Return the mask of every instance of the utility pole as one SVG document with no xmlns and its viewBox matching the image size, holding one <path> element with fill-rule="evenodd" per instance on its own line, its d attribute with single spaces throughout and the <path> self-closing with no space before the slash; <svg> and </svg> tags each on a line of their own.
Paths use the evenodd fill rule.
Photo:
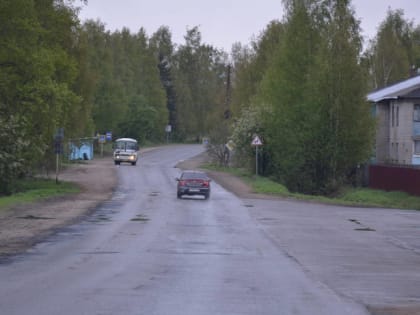
<svg viewBox="0 0 420 315">
<path fill-rule="evenodd" d="M 231 104 L 231 74 L 232 68 L 231 64 L 228 64 L 227 67 L 227 73 L 226 88 L 225 105 L 224 118 L 226 119 L 230 119 L 231 117 L 230 102 Z"/>
</svg>

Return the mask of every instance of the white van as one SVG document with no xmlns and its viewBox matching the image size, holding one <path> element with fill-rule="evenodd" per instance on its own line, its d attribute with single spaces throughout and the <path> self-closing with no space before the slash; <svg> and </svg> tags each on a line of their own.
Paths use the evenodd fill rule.
<svg viewBox="0 0 420 315">
<path fill-rule="evenodd" d="M 139 147 L 137 141 L 137 140 L 130 138 L 120 138 L 115 141 L 114 145 L 114 149 L 113 156 L 115 165 L 119 165 L 122 162 L 124 162 L 131 163 L 132 165 L 136 165 L 138 157 L 138 153 Z"/>
</svg>

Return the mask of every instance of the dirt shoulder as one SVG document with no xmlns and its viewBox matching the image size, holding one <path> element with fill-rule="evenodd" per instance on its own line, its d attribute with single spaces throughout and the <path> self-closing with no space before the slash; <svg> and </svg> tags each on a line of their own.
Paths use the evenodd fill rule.
<svg viewBox="0 0 420 315">
<path fill-rule="evenodd" d="M 51 198 L 43 201 L 18 205 L 6 210 L 0 210 L 0 257 L 21 253 L 60 228 L 76 222 L 94 210 L 101 203 L 111 198 L 113 191 L 117 184 L 117 179 L 115 169 L 111 158 L 100 158 L 81 164 L 75 164 L 68 167 L 59 174 L 59 180 L 77 183 L 81 189 L 81 193 L 69 195 L 62 197 Z"/>
</svg>

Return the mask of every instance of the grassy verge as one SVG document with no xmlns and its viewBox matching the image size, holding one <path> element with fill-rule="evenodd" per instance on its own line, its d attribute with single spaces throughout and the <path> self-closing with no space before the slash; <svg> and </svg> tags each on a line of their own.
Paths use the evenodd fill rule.
<svg viewBox="0 0 420 315">
<path fill-rule="evenodd" d="M 348 187 L 339 195 L 335 197 L 316 196 L 293 193 L 289 192 L 287 188 L 283 185 L 273 181 L 268 178 L 260 176 L 256 177 L 244 169 L 228 168 L 219 167 L 209 164 L 201 166 L 206 169 L 227 172 L 239 177 L 248 184 L 249 184 L 256 193 L 269 194 L 276 196 L 291 198 L 295 199 L 350 206 L 381 207 L 387 208 L 408 209 L 420 210 L 420 197 L 413 196 L 403 192 L 389 192 L 364 188 L 352 188 Z"/>
<path fill-rule="evenodd" d="M 9 196 L 0 196 L 0 209 L 12 206 L 17 204 L 24 203 L 32 202 L 48 198 L 60 196 L 71 193 L 76 193 L 80 191 L 80 190 L 75 184 L 66 182 L 60 182 L 56 184 L 55 180 L 37 179 L 29 179 L 18 181 L 15 185 L 15 193 Z"/>
</svg>

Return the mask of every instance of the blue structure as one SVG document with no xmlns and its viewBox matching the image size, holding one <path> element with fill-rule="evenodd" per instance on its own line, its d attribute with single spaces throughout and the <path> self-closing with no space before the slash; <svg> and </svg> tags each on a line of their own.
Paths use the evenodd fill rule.
<svg viewBox="0 0 420 315">
<path fill-rule="evenodd" d="M 71 140 L 69 143 L 69 160 L 89 160 L 93 159 L 94 155 L 94 153 L 93 138 L 87 138 L 85 139 Z"/>
</svg>

